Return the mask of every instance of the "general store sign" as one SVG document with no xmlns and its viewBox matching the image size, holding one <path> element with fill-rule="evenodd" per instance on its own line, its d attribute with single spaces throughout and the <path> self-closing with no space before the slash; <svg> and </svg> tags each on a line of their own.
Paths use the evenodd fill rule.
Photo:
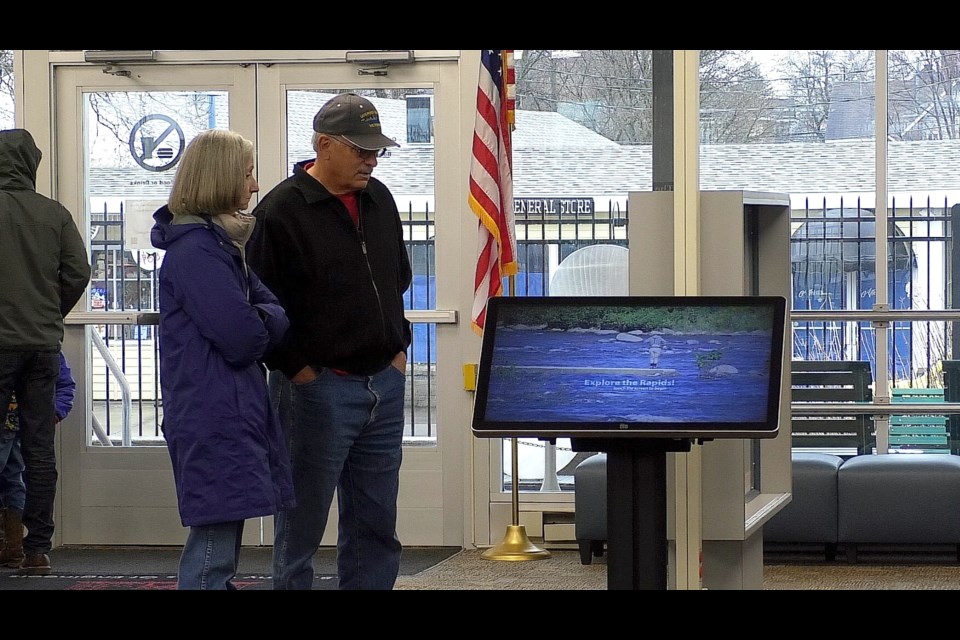
<svg viewBox="0 0 960 640">
<path fill-rule="evenodd" d="M 571 198 L 514 198 L 514 215 L 545 215 L 568 216 L 593 215 L 595 210 L 593 198 L 569 197 Z"/>
</svg>

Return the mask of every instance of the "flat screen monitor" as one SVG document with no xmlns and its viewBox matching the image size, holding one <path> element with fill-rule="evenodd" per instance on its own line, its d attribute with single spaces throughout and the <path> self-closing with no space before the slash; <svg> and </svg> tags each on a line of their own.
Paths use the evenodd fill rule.
<svg viewBox="0 0 960 640">
<path fill-rule="evenodd" d="M 543 439 L 562 437 L 623 437 L 712 439 L 717 438 L 775 438 L 779 428 L 786 299 L 778 296 L 572 297 L 496 297 L 489 300 L 478 371 L 472 429 L 477 437 L 535 437 Z"/>
</svg>

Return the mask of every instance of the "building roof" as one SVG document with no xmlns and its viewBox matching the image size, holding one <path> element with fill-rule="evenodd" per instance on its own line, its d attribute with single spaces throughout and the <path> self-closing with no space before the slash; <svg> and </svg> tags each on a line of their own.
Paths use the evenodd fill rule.
<svg viewBox="0 0 960 640">
<path fill-rule="evenodd" d="M 625 200 L 630 191 L 650 191 L 652 182 L 652 149 L 650 145 L 620 145 L 561 115 L 557 112 L 518 112 L 514 138 L 514 197 L 596 197 L 598 210 L 605 210 L 604 199 Z M 826 143 L 744 144 L 702 145 L 700 157 L 700 183 L 702 190 L 741 190 L 787 193 L 794 197 L 818 197 L 828 194 L 873 194 L 875 187 L 875 146 L 873 140 L 840 140 Z M 960 191 L 960 173 L 949 159 L 960 155 L 960 140 L 889 142 L 887 189 L 890 194 L 942 193 Z M 390 187 L 399 202 L 433 198 L 435 174 L 433 144 L 405 144 L 406 101 L 371 97 L 379 110 L 384 133 L 402 142 L 389 157 L 381 160 L 374 174 Z M 148 173 L 135 165 L 128 167 L 93 166 L 89 170 L 90 198 L 166 199 L 173 174 Z M 289 156 L 291 163 L 313 157 L 310 144 L 312 116 L 332 94 L 307 91 L 288 92 Z M 260 185 L 265 192 L 271 185 Z"/>
</svg>

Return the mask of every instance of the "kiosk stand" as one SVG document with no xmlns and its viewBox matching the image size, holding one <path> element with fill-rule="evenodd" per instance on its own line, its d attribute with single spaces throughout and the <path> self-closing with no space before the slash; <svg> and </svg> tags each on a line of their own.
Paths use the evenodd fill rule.
<svg viewBox="0 0 960 640">
<path fill-rule="evenodd" d="M 776 440 L 780 419 L 786 304 L 784 296 L 609 296 L 497 297 L 489 300 L 474 403 L 473 432 L 478 437 L 570 438 L 574 451 L 605 451 L 610 589 L 666 589 L 669 582 L 668 467 L 674 453 L 688 453 L 694 441 L 727 440 L 743 448 L 749 440 Z M 743 472 L 721 479 L 739 495 L 739 528 L 744 526 Z"/>
<path fill-rule="evenodd" d="M 573 451 L 602 451 L 607 453 L 607 542 L 608 590 L 666 590 L 668 562 L 666 456 L 667 452 L 689 452 L 692 444 L 692 439 L 626 438 L 571 438 L 571 444 Z"/>
</svg>

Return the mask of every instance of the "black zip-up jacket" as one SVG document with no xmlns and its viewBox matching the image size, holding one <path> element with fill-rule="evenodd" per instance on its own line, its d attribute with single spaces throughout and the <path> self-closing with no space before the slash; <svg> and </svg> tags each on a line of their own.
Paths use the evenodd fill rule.
<svg viewBox="0 0 960 640">
<path fill-rule="evenodd" d="M 411 339 L 410 323 L 405 319 L 403 295 L 412 282 L 412 272 L 404 241 L 401 221 L 393 196 L 384 184 L 372 177 L 359 197 L 360 221 L 359 229 L 353 222 L 344 204 L 306 171 L 307 161 L 296 164 L 293 175 L 268 192 L 254 209 L 257 225 L 247 245 L 248 263 L 279 300 L 292 324 L 283 345 L 268 358 L 266 365 L 292 377 L 306 366 L 332 368 L 363 375 L 375 374 L 389 364 L 396 354 L 407 349 Z"/>
</svg>

